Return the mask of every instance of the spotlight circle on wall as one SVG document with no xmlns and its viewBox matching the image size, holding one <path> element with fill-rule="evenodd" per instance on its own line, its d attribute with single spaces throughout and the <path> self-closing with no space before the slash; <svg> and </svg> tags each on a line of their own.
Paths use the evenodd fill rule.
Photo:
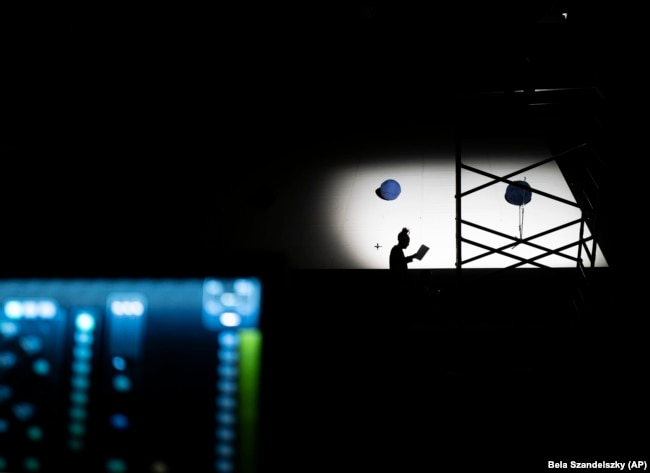
<svg viewBox="0 0 650 473">
<path fill-rule="evenodd" d="M 506 201 L 511 204 L 516 205 L 522 206 L 530 202 L 532 197 L 532 191 L 529 190 L 530 186 L 525 180 L 514 181 L 514 182 L 523 186 L 526 189 L 513 184 L 509 184 L 506 190 L 505 197 Z"/>
<path fill-rule="evenodd" d="M 394 200 L 400 195 L 401 191 L 401 186 L 396 180 L 392 179 L 386 179 L 381 185 L 378 191 L 378 196 L 385 200 Z"/>
</svg>

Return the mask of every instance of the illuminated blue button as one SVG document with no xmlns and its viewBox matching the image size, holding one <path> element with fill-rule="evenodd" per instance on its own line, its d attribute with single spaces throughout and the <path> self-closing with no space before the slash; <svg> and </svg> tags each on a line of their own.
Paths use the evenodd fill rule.
<svg viewBox="0 0 650 473">
<path fill-rule="evenodd" d="M 220 350 L 217 352 L 217 356 L 219 360 L 223 362 L 232 363 L 238 361 L 239 357 L 239 355 L 237 351 L 233 350 L 229 350 L 223 349 L 225 350 Z"/>
<path fill-rule="evenodd" d="M 87 409 L 81 406 L 74 406 L 69 409 L 69 414 L 70 418 L 76 421 L 82 421 L 87 418 Z"/>
<path fill-rule="evenodd" d="M 15 353 L 8 351 L 0 352 L 0 369 L 7 369 L 11 368 L 15 365 L 17 361 L 17 357 Z"/>
<path fill-rule="evenodd" d="M 14 404 L 13 409 L 14 414 L 19 420 L 24 421 L 28 420 L 34 416 L 35 410 L 33 403 L 23 402 Z"/>
<path fill-rule="evenodd" d="M 79 390 L 86 390 L 88 389 L 90 385 L 90 381 L 88 376 L 81 374 L 77 375 L 74 375 L 71 379 L 71 386 L 76 389 Z"/>
<path fill-rule="evenodd" d="M 237 404 L 237 402 L 235 398 L 228 396 L 218 396 L 216 399 L 216 403 L 219 408 L 224 409 L 232 409 L 236 408 Z"/>
<path fill-rule="evenodd" d="M 217 389 L 221 392 L 228 394 L 236 393 L 237 389 L 237 383 L 227 380 L 221 380 L 217 382 Z"/>
<path fill-rule="evenodd" d="M 239 346 L 239 338 L 236 332 L 230 331 L 224 331 L 219 334 L 218 339 L 219 343 L 225 347 L 229 347 L 230 348 Z"/>
<path fill-rule="evenodd" d="M 76 332 L 74 336 L 75 342 L 81 344 L 92 344 L 94 340 L 94 336 L 90 333 L 82 332 Z"/>
<path fill-rule="evenodd" d="M 112 381 L 113 387 L 116 391 L 122 392 L 126 392 L 131 390 L 132 385 L 131 380 L 128 376 L 121 374 L 114 376 Z"/>
<path fill-rule="evenodd" d="M 13 390 L 11 386 L 4 384 L 0 384 L 0 404 L 1 404 L 5 401 L 11 398 L 13 393 Z"/>
<path fill-rule="evenodd" d="M 216 420 L 219 424 L 233 426 L 236 422 L 236 416 L 230 412 L 218 412 L 216 415 Z"/>
<path fill-rule="evenodd" d="M 125 370 L 127 365 L 126 360 L 122 357 L 118 356 L 114 356 L 112 359 L 112 364 L 115 370 L 121 371 Z"/>
<path fill-rule="evenodd" d="M 222 441 L 229 442 L 234 441 L 235 437 L 236 437 L 235 432 L 233 429 L 225 427 L 218 427 L 215 432 L 216 437 Z"/>
<path fill-rule="evenodd" d="M 25 471 L 30 472 L 36 472 L 40 471 L 41 466 L 39 461 L 38 458 L 32 457 L 28 457 L 24 459 L 23 463 L 23 467 Z"/>
<path fill-rule="evenodd" d="M 78 314 L 75 320 L 75 324 L 76 328 L 82 332 L 92 332 L 95 327 L 95 319 L 93 315 L 85 311 Z"/>
<path fill-rule="evenodd" d="M 235 449 L 232 444 L 222 443 L 218 443 L 215 447 L 215 454 L 221 457 L 227 457 L 231 458 L 235 456 Z"/>
<path fill-rule="evenodd" d="M 68 429 L 69 433 L 75 436 L 82 436 L 86 433 L 86 428 L 84 423 L 76 420 L 72 420 L 68 425 Z"/>
<path fill-rule="evenodd" d="M 116 413 L 110 416 L 109 422 L 112 427 L 117 430 L 126 430 L 129 426 L 129 420 L 127 416 L 121 413 Z"/>
<path fill-rule="evenodd" d="M 33 355 L 40 351 L 41 351 L 43 344 L 41 338 L 33 335 L 29 335 L 27 336 L 21 337 L 19 343 L 21 347 L 25 352 L 25 353 L 29 355 Z"/>
<path fill-rule="evenodd" d="M 81 346 L 76 346 L 73 350 L 73 354 L 75 358 L 82 360 L 88 360 L 92 358 L 92 349 L 87 346 L 83 345 L 79 345 Z"/>
<path fill-rule="evenodd" d="M 43 431 L 41 427 L 37 426 L 30 426 L 27 430 L 26 434 L 29 439 L 33 441 L 38 441 L 42 440 L 43 436 Z"/>
<path fill-rule="evenodd" d="M 228 378 L 233 378 L 237 377 L 238 373 L 238 368 L 236 364 L 228 364 L 224 363 L 217 366 L 217 372 L 221 377 Z"/>
<path fill-rule="evenodd" d="M 81 391 L 75 391 L 70 394 L 70 399 L 72 403 L 77 404 L 87 404 L 88 402 L 88 397 L 86 393 Z"/>
<path fill-rule="evenodd" d="M 91 370 L 91 365 L 88 361 L 84 360 L 79 360 L 81 361 L 76 361 L 72 363 L 72 371 L 76 374 L 89 374 Z"/>
<path fill-rule="evenodd" d="M 219 473 L 230 473 L 235 471 L 235 467 L 233 462 L 229 460 L 221 459 L 220 459 L 215 462 L 215 470 Z"/>
<path fill-rule="evenodd" d="M 0 335 L 5 336 L 3 337 L 10 338 L 15 336 L 18 334 L 19 328 L 17 323 L 9 321 L 5 321 L 0 324 Z"/>
<path fill-rule="evenodd" d="M 127 472 L 127 465 L 125 461 L 121 459 L 116 458 L 112 458 L 107 460 L 105 464 L 105 468 L 107 473 L 123 473 Z"/>
<path fill-rule="evenodd" d="M 40 358 L 33 361 L 32 366 L 34 373 L 40 376 L 46 376 L 50 374 L 51 368 L 50 363 L 47 359 Z"/>
</svg>

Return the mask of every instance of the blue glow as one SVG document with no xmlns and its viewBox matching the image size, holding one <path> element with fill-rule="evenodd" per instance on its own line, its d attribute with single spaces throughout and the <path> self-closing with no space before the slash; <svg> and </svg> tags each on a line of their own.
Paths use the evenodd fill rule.
<svg viewBox="0 0 650 473">
<path fill-rule="evenodd" d="M 89 347 L 85 346 L 77 346 L 73 349 L 73 353 L 74 357 L 79 359 L 86 360 L 90 360 L 92 357 L 92 351 Z"/>
<path fill-rule="evenodd" d="M 92 334 L 84 332 L 76 332 L 74 336 L 75 342 L 79 343 L 80 344 L 92 344 L 94 340 L 94 338 Z"/>
<path fill-rule="evenodd" d="M 223 459 L 222 459 L 215 461 L 215 470 L 220 473 L 230 473 L 235 471 L 234 465 L 231 461 Z"/>
<path fill-rule="evenodd" d="M 17 335 L 18 331 L 18 325 L 13 322 L 5 321 L 1 323 L 0 324 L 0 335 L 1 335 L 7 338 Z"/>
<path fill-rule="evenodd" d="M 17 357 L 15 353 L 5 351 L 7 352 L 0 352 L 0 368 L 7 369 L 11 368 L 15 365 L 17 361 Z"/>
<path fill-rule="evenodd" d="M 37 318 L 50 319 L 55 317 L 57 313 L 57 305 L 53 300 L 47 299 L 30 300 L 32 299 L 22 300 L 13 299 L 5 302 L 4 304 L 3 311 L 5 316 L 10 319 L 23 319 L 21 318 L 32 319 Z"/>
<path fill-rule="evenodd" d="M 0 403 L 12 397 L 13 393 L 12 387 L 9 385 L 4 384 L 0 384 Z"/>
<path fill-rule="evenodd" d="M 125 370 L 126 366 L 126 360 L 122 357 L 118 356 L 114 356 L 112 359 L 112 364 L 115 369 L 119 371 L 121 371 Z"/>
<path fill-rule="evenodd" d="M 230 425 L 234 425 L 236 422 L 236 416 L 231 412 L 218 412 L 216 415 L 216 420 L 219 424 Z"/>
<path fill-rule="evenodd" d="M 221 377 L 228 378 L 233 378 L 237 377 L 239 371 L 237 365 L 233 364 L 219 364 L 217 367 L 217 372 Z"/>
<path fill-rule="evenodd" d="M 90 382 L 88 376 L 86 376 L 82 374 L 76 374 L 78 375 L 74 375 L 71 379 L 71 385 L 73 388 L 81 390 L 85 390 L 89 388 Z"/>
<path fill-rule="evenodd" d="M 75 320 L 75 324 L 78 329 L 83 332 L 90 332 L 94 330 L 95 326 L 95 319 L 92 315 L 87 312 L 82 312 L 78 314 Z"/>
<path fill-rule="evenodd" d="M 227 442 L 233 441 L 236 437 L 235 431 L 233 429 L 225 427 L 218 427 L 216 430 L 215 434 L 217 438 L 223 441 L 229 441 Z"/>
<path fill-rule="evenodd" d="M 234 312 L 225 312 L 219 315 L 219 320 L 222 325 L 226 327 L 238 327 L 241 323 L 241 319 L 240 315 Z"/>
<path fill-rule="evenodd" d="M 206 329 L 211 330 L 219 330 L 223 328 L 245 327 L 243 328 L 257 327 L 261 302 L 261 282 L 255 278 L 239 278 L 237 279 L 225 279 L 221 280 L 209 279 L 204 281 L 203 302 L 203 322 Z"/>
<path fill-rule="evenodd" d="M 234 350 L 219 350 L 217 354 L 219 360 L 223 362 L 230 363 L 237 362 L 239 358 L 238 352 Z"/>
<path fill-rule="evenodd" d="M 75 438 L 71 438 L 73 439 L 69 439 L 67 444 L 69 449 L 75 451 L 79 451 L 83 449 L 83 442 L 81 439 Z"/>
<path fill-rule="evenodd" d="M 4 471 L 8 468 L 6 460 L 4 457 L 0 457 L 0 471 Z"/>
<path fill-rule="evenodd" d="M 82 436 L 85 434 L 86 430 L 85 424 L 76 420 L 74 420 L 68 424 L 68 431 L 73 435 L 78 436 Z"/>
<path fill-rule="evenodd" d="M 83 407 L 78 406 L 74 406 L 69 409 L 69 415 L 72 419 L 79 420 L 83 420 L 87 418 L 87 410 Z"/>
<path fill-rule="evenodd" d="M 23 462 L 23 469 L 29 472 L 36 472 L 40 470 L 40 462 L 37 458 L 33 457 L 26 457 Z"/>
<path fill-rule="evenodd" d="M 87 404 L 88 402 L 88 397 L 86 393 L 81 391 L 75 391 L 70 394 L 70 399 L 72 403 L 77 404 Z"/>
<path fill-rule="evenodd" d="M 116 413 L 111 416 L 109 420 L 110 424 L 114 429 L 119 430 L 126 430 L 129 426 L 129 420 L 127 416 L 120 413 Z"/>
<path fill-rule="evenodd" d="M 32 355 L 42 350 L 43 343 L 40 337 L 32 335 L 21 337 L 19 343 L 21 347 L 27 355 Z"/>
<path fill-rule="evenodd" d="M 122 392 L 126 392 L 131 390 L 132 386 L 131 380 L 128 376 L 121 374 L 114 376 L 112 381 L 113 387 L 116 391 Z"/>
<path fill-rule="evenodd" d="M 13 412 L 16 417 L 22 421 L 25 421 L 29 419 L 34 415 L 35 409 L 33 403 L 23 402 L 22 403 L 18 403 L 13 406 Z"/>
<path fill-rule="evenodd" d="M 215 446 L 215 453 L 220 456 L 223 457 L 234 457 L 235 453 L 235 451 L 234 447 L 230 444 L 222 443 L 220 443 Z"/>
<path fill-rule="evenodd" d="M 124 460 L 115 458 L 107 460 L 105 464 L 106 472 L 109 473 L 125 473 L 127 470 L 127 466 Z"/>
<path fill-rule="evenodd" d="M 51 368 L 50 363 L 47 359 L 40 358 L 33 361 L 32 366 L 34 373 L 40 376 L 46 376 L 50 374 Z"/>
<path fill-rule="evenodd" d="M 91 364 L 86 361 L 76 361 L 72 363 L 72 371 L 77 374 L 89 374 L 91 370 Z"/>
<path fill-rule="evenodd" d="M 113 296 L 113 300 L 110 301 L 109 305 L 111 313 L 116 316 L 125 317 L 139 317 L 145 314 L 146 306 L 144 296 L 140 294 L 135 294 L 125 295 L 123 294 L 118 296 Z"/>
<path fill-rule="evenodd" d="M 43 437 L 43 431 L 41 427 L 37 426 L 30 426 L 27 430 L 27 436 L 30 440 L 35 441 L 40 441 Z"/>
<path fill-rule="evenodd" d="M 216 398 L 216 403 L 219 408 L 224 409 L 232 409 L 236 408 L 237 404 L 237 402 L 235 398 L 227 396 L 220 396 Z"/>
<path fill-rule="evenodd" d="M 229 394 L 235 393 L 237 390 L 237 383 L 227 380 L 221 380 L 217 382 L 217 389 L 221 392 L 223 392 Z"/>
<path fill-rule="evenodd" d="M 0 419 L 0 433 L 6 433 L 9 429 L 9 422 L 7 419 L 1 418 Z"/>
<path fill-rule="evenodd" d="M 220 344 L 224 346 L 231 347 L 236 347 L 239 343 L 239 339 L 237 333 L 233 331 L 225 331 L 220 333 L 218 339 Z"/>
</svg>

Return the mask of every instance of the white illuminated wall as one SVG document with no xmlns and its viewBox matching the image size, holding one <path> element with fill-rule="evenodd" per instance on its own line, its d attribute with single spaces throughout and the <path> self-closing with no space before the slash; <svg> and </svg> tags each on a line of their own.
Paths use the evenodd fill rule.
<svg viewBox="0 0 650 473">
<path fill-rule="evenodd" d="M 387 141 L 384 145 L 359 143 L 314 156 L 306 152 L 289 173 L 281 169 L 266 177 L 273 182 L 273 205 L 253 209 L 250 214 L 241 215 L 233 221 L 241 231 L 231 243 L 232 251 L 251 249 L 284 252 L 292 266 L 299 269 L 387 269 L 390 251 L 402 227 L 410 228 L 411 244 L 405 254 L 411 254 L 423 243 L 431 249 L 421 261 L 413 261 L 411 268 L 443 269 L 456 267 L 456 182 L 455 149 L 453 140 L 441 139 L 421 143 Z M 462 163 L 495 175 L 504 176 L 551 157 L 546 144 L 540 139 L 495 140 L 467 140 L 462 141 Z M 516 238 L 520 233 L 520 208 L 505 201 L 506 183 L 500 182 L 461 198 L 463 219 Z M 523 207 L 522 236 L 526 238 L 580 218 L 580 212 L 576 207 L 533 193 L 531 201 Z M 526 180 L 533 188 L 570 201 L 575 201 L 555 160 L 512 177 L 511 180 Z M 579 225 L 573 226 L 532 241 L 545 248 L 556 249 L 579 239 Z M 506 239 L 463 225 L 462 232 L 464 237 L 492 247 L 514 244 Z M 500 268 L 516 264 L 518 260 L 496 254 L 462 265 L 467 268 Z M 395 179 L 401 184 L 401 195 L 391 202 L 382 199 L 375 193 L 385 179 Z M 461 176 L 463 192 L 491 180 L 487 177 L 463 169 Z M 574 267 L 576 262 L 556 255 L 537 260 L 541 264 L 551 267 Z M 506 251 L 523 258 L 535 257 L 544 251 L 519 244 Z M 462 244 L 462 260 L 484 253 L 484 249 L 467 244 Z M 596 266 L 607 266 L 604 256 L 597 250 Z M 576 257 L 578 249 L 575 245 L 562 253 Z"/>
</svg>

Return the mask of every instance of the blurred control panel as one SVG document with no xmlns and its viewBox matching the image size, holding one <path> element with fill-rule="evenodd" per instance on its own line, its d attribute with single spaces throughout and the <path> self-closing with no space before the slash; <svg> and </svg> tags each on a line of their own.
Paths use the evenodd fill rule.
<svg viewBox="0 0 650 473">
<path fill-rule="evenodd" d="M 256 473 L 257 469 L 259 390 L 262 338 L 260 323 L 262 303 L 262 282 L 255 277 L 185 279 L 78 279 L 0 280 L 0 472 L 25 473 L 67 472 L 102 473 L 171 473 L 175 472 Z"/>
</svg>

